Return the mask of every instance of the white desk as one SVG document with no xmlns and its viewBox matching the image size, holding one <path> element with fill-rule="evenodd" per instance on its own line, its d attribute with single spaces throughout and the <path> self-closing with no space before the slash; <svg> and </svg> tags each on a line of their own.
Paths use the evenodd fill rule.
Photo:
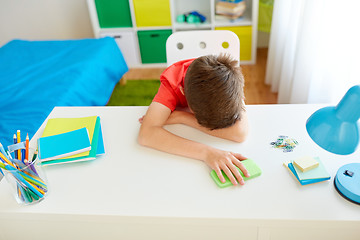
<svg viewBox="0 0 360 240">
<path fill-rule="evenodd" d="M 318 147 L 307 134 L 304 124 L 308 118 L 320 105 L 251 105 L 247 107 L 250 125 L 250 133 L 246 142 L 241 144 L 212 137 L 182 125 L 167 126 L 167 129 L 177 134 L 223 149 L 240 153 L 255 160 L 264 172 L 261 176 L 246 182 L 245 186 L 233 187 L 222 189 L 218 188 L 210 177 L 210 168 L 202 162 L 161 152 L 138 145 L 136 141 L 139 128 L 138 118 L 146 112 L 147 107 L 56 107 L 48 117 L 77 117 L 99 115 L 101 119 L 106 154 L 94 161 L 67 165 L 48 166 L 46 170 L 50 191 L 45 200 L 35 205 L 27 206 L 19 206 L 8 191 L 6 181 L 0 181 L 0 239 L 181 239 L 360 239 L 360 207 L 342 198 L 333 187 L 333 180 L 338 168 L 347 163 L 360 161 L 360 151 L 348 156 L 334 155 Z M 305 155 L 320 156 L 332 177 L 331 181 L 307 186 L 300 186 L 282 165 L 285 160 L 291 160 Z M 299 144 L 292 153 L 284 153 L 279 149 L 271 148 L 270 143 L 280 135 L 287 135 L 298 140 Z M 44 123 L 32 140 L 32 145 L 42 132 Z"/>
</svg>

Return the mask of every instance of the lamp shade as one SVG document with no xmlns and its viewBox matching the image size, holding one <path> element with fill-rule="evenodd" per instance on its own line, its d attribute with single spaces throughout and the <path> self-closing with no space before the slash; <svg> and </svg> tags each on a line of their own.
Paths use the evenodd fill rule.
<svg viewBox="0 0 360 240">
<path fill-rule="evenodd" d="M 356 85 L 349 89 L 336 107 L 327 107 L 319 109 L 308 118 L 306 125 L 307 132 L 314 142 L 327 151 L 337 154 L 345 155 L 353 153 L 356 149 L 359 143 L 359 125 L 358 121 L 360 117 L 360 85 Z"/>
</svg>

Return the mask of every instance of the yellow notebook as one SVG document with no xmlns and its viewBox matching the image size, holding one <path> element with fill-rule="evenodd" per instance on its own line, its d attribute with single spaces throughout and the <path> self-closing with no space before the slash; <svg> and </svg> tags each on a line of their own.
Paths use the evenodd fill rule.
<svg viewBox="0 0 360 240">
<path fill-rule="evenodd" d="M 85 127 L 88 129 L 90 143 L 92 143 L 97 116 L 89 116 L 91 117 L 71 118 L 57 118 L 49 119 L 47 123 L 43 132 L 42 137 L 52 136 L 54 135 L 61 134 L 67 132 L 76 130 Z M 78 157 L 88 156 L 90 151 L 86 151 L 86 152 L 79 153 L 68 157 L 62 158 L 64 159 Z"/>
</svg>

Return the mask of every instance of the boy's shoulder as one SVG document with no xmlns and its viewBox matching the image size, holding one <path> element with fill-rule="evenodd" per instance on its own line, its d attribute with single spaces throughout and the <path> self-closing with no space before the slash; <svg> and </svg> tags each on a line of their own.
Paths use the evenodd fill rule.
<svg viewBox="0 0 360 240">
<path fill-rule="evenodd" d="M 170 83 L 174 83 L 178 84 L 180 82 L 178 81 L 183 81 L 183 77 L 184 78 L 188 68 L 190 65 L 195 59 L 195 58 L 191 59 L 188 59 L 179 61 L 173 64 L 164 70 L 160 77 L 160 80 L 166 80 L 170 82 Z"/>
</svg>

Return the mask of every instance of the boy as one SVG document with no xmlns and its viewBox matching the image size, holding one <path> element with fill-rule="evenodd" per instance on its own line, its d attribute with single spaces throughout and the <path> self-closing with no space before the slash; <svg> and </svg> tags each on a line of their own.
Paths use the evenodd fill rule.
<svg viewBox="0 0 360 240">
<path fill-rule="evenodd" d="M 210 135 L 238 142 L 244 141 L 247 134 L 248 127 L 247 118 L 243 101 L 244 97 L 243 91 L 244 81 L 240 68 L 235 60 L 231 59 L 229 55 L 221 55 L 217 56 L 210 55 L 193 59 L 180 61 L 167 68 L 160 77 L 161 83 L 158 92 L 149 107 L 145 116 L 140 119 L 141 125 L 138 138 L 139 144 L 166 152 L 204 161 L 208 165 L 215 170 L 220 180 L 225 181 L 221 170 L 226 174 L 234 185 L 245 183 L 235 166 L 239 167 L 246 177 L 250 177 L 248 172 L 240 161 L 246 159 L 240 154 L 221 150 L 174 135 L 162 127 L 168 124 L 185 124 L 202 131 Z M 177 107 L 189 107 L 190 112 L 176 110 Z"/>
</svg>

